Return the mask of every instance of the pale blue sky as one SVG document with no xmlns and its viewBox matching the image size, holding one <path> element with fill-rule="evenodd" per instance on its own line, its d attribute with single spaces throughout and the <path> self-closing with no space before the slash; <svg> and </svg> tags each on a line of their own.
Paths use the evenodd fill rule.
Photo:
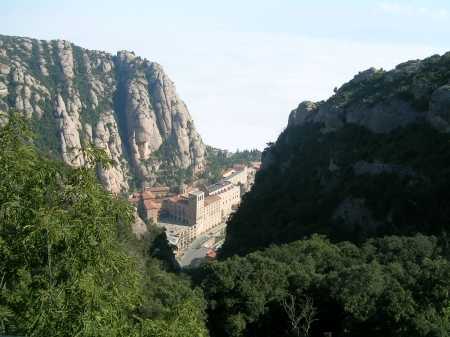
<svg viewBox="0 0 450 337">
<path fill-rule="evenodd" d="M 262 147 L 266 142 L 274 140 L 286 124 L 289 112 L 303 100 L 317 100 L 329 97 L 333 88 L 349 80 L 357 72 L 372 66 L 388 69 L 400 62 L 450 50 L 450 1 L 413 1 L 400 0 L 360 1 L 243 0 L 239 1 L 191 0 L 66 1 L 58 0 L 0 0 L 1 34 L 25 36 L 43 39 L 65 38 L 85 48 L 105 50 L 113 53 L 122 49 L 133 50 L 139 55 L 161 64 L 175 83 L 181 98 L 185 100 L 205 143 L 228 149 Z"/>
</svg>

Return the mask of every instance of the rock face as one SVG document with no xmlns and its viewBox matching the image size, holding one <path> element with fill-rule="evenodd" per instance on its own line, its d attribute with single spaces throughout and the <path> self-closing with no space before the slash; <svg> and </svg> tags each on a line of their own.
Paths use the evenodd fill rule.
<svg viewBox="0 0 450 337">
<path fill-rule="evenodd" d="M 4 36 L 0 35 L 0 111 L 7 112 L 16 111 L 30 119 L 40 138 L 38 142 L 43 149 L 61 157 L 69 165 L 78 166 L 87 164 L 83 149 L 91 144 L 104 149 L 113 162 L 113 166 L 108 169 L 98 168 L 98 174 L 106 188 L 115 193 L 128 190 L 130 185 L 153 184 L 162 176 L 162 168 L 175 170 L 188 170 L 193 174 L 203 171 L 205 163 L 205 148 L 185 104 L 178 97 L 173 83 L 158 64 L 136 56 L 132 52 L 121 51 L 114 56 L 105 52 L 83 49 L 67 41 L 44 41 L 26 38 Z"/>
<path fill-rule="evenodd" d="M 349 123 L 357 124 L 377 133 L 387 133 L 399 127 L 405 126 L 424 119 L 441 131 L 450 132 L 450 89 L 449 78 L 450 52 L 442 56 L 436 55 L 422 61 L 409 61 L 399 65 L 393 70 L 388 72 L 371 68 L 358 74 L 349 82 L 345 84 L 327 101 L 314 103 L 309 101 L 302 102 L 297 108 L 290 113 L 288 125 L 293 126 L 308 123 L 320 123 L 324 132 L 334 131 Z"/>
<path fill-rule="evenodd" d="M 322 102 L 303 102 L 290 114 L 288 125 L 275 142 L 264 151 L 262 158 L 262 168 L 256 176 L 255 183 L 228 224 L 226 240 L 221 251 L 223 256 L 243 254 L 275 244 L 287 243 L 319 232 L 335 240 L 362 242 L 370 237 L 390 234 L 411 235 L 419 232 L 436 235 L 450 231 L 450 176 L 448 168 L 450 161 L 450 52 L 441 56 L 433 56 L 421 61 L 409 61 L 388 72 L 371 68 L 356 75 L 352 80 L 336 90 L 333 96 Z"/>
</svg>

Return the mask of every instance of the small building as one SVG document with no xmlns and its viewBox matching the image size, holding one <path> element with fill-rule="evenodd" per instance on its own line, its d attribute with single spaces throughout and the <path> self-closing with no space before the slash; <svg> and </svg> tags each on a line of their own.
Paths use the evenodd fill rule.
<svg viewBox="0 0 450 337">
<path fill-rule="evenodd" d="M 247 185 L 247 181 L 248 175 L 246 166 L 235 166 L 232 170 L 231 172 L 227 172 L 227 176 L 224 176 L 223 179 L 230 182 L 235 185 L 241 185 L 245 186 Z"/>
<path fill-rule="evenodd" d="M 168 241 L 170 245 L 174 247 L 175 254 L 178 255 L 192 243 L 196 236 L 196 226 L 183 225 L 173 224 L 164 224 L 166 235 Z"/>
</svg>

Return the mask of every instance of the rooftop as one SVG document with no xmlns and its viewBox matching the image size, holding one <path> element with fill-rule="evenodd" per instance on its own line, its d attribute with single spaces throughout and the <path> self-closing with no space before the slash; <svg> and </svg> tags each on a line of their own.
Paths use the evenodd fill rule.
<svg viewBox="0 0 450 337">
<path fill-rule="evenodd" d="M 183 225 L 168 223 L 159 223 L 158 226 L 162 227 L 165 229 L 167 238 L 170 243 L 176 245 L 183 232 L 190 229 L 191 226 L 187 225 Z"/>
<path fill-rule="evenodd" d="M 242 164 L 235 164 L 234 166 L 233 164 L 233 169 L 238 170 L 236 171 L 241 171 L 245 170 L 246 166 Z"/>
<path fill-rule="evenodd" d="M 244 171 L 242 170 L 238 170 L 240 171 L 235 171 L 227 176 L 225 179 L 229 179 L 234 177 L 238 175 L 243 173 Z"/>
<path fill-rule="evenodd" d="M 261 162 L 251 162 L 252 167 L 256 169 L 260 169 L 261 165 Z"/>
<path fill-rule="evenodd" d="M 206 189 L 209 192 L 207 193 L 211 193 L 220 189 L 227 186 L 231 185 L 232 183 L 228 181 L 221 181 L 212 185 L 207 186 Z"/>
<path fill-rule="evenodd" d="M 152 200 L 146 199 L 148 200 L 144 200 L 144 208 L 148 210 L 151 209 L 160 209 L 162 207 L 161 203 L 156 202 Z"/>
<path fill-rule="evenodd" d="M 218 202 L 222 199 L 218 196 L 208 196 L 205 198 L 204 205 L 207 206 L 215 202 Z"/>
<path fill-rule="evenodd" d="M 189 194 L 190 194 L 194 195 L 199 196 L 204 194 L 204 192 L 196 190 L 194 191 L 189 192 Z"/>
<path fill-rule="evenodd" d="M 167 199 L 166 200 L 173 203 L 187 203 L 188 201 L 189 200 L 185 197 L 181 195 L 178 195 L 171 197 Z"/>
</svg>

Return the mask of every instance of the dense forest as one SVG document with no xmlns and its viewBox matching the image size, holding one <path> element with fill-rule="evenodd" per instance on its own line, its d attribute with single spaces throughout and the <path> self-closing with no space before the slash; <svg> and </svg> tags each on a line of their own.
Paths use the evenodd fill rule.
<svg viewBox="0 0 450 337">
<path fill-rule="evenodd" d="M 440 242 L 434 237 L 419 235 L 408 237 L 390 236 L 378 239 L 371 239 L 360 246 L 347 242 L 333 243 L 323 237 L 315 235 L 311 238 L 252 253 L 244 257 L 233 257 L 221 262 L 209 264 L 194 272 L 194 279 L 203 288 L 208 304 L 209 327 L 213 336 L 264 336 L 269 337 L 296 336 L 430 336 L 448 336 L 450 329 L 449 291 L 450 287 L 450 263 L 448 259 L 447 242 Z"/>
<path fill-rule="evenodd" d="M 127 202 L 114 197 L 103 189 L 96 178 L 94 165 L 110 165 L 103 152 L 95 149 L 87 149 L 85 155 L 92 159 L 90 167 L 70 168 L 58 161 L 50 160 L 36 150 L 29 128 L 23 120 L 12 114 L 6 126 L 0 129 L 0 253 L 0 334 L 24 336 L 208 336 L 204 323 L 204 301 L 200 291 L 191 288 L 189 279 L 163 270 L 164 264 L 152 256 L 156 236 L 151 234 L 139 241 L 131 233 L 131 224 L 134 219 L 133 211 Z"/>
<path fill-rule="evenodd" d="M 446 134 L 437 132 L 426 124 L 415 124 L 394 131 L 388 134 L 376 134 L 359 126 L 347 125 L 335 133 L 322 134 L 317 126 L 312 125 L 289 127 L 279 138 L 270 151 L 276 163 L 258 173 L 253 191 L 245 195 L 242 206 L 230 221 L 228 229 L 229 240 L 225 243 L 223 254 L 229 256 L 237 253 L 242 254 L 272 244 L 289 242 L 316 233 L 326 234 L 335 240 L 348 240 L 360 242 L 374 235 L 427 233 L 438 234 L 449 230 L 450 216 L 450 137 Z M 336 209 L 347 201 L 349 214 L 354 208 L 359 214 L 354 219 L 343 214 L 338 219 Z M 386 171 L 376 174 L 363 169 L 371 164 Z M 362 207 L 352 200 L 363 200 Z M 330 163 L 336 167 L 330 170 Z"/>
</svg>

